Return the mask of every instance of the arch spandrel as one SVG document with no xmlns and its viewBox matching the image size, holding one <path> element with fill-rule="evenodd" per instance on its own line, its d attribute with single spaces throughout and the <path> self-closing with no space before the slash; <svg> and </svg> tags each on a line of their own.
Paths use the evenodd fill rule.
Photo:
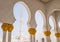
<svg viewBox="0 0 60 42">
<path fill-rule="evenodd" d="M 13 7 L 15 3 L 16 2 L 20 0 L 0 0 L 0 22 L 5 23 L 10 23 L 10 24 L 14 23 L 16 19 L 15 18 L 13 14 Z"/>
<path fill-rule="evenodd" d="M 53 11 L 51 10 L 60 9 L 60 0 L 52 0 L 49 4 L 48 2 L 47 8 L 46 6 L 48 13 L 49 14 Z"/>
<path fill-rule="evenodd" d="M 6 0 L 0 0 L 0 22 L 5 23 L 10 23 L 11 24 L 15 22 L 15 19 L 13 13 L 13 8 L 11 8 L 11 6 L 10 1 Z"/>
<path fill-rule="evenodd" d="M 35 19 L 35 12 L 39 9 L 40 11 L 41 9 L 44 14 L 45 12 L 44 4 L 40 3 L 42 2 L 36 1 L 34 0 L 33 2 L 29 1 L 31 2 L 26 2 L 26 5 L 27 3 L 29 7 L 31 12 L 31 21 L 30 19 L 29 24 L 31 24 L 31 27 L 36 28 L 37 25 Z M 39 5 L 38 6 L 38 4 L 39 4 Z M 36 6 L 37 6 L 37 7 L 36 8 Z M 33 24 L 32 25 L 32 23 L 33 23 Z M 30 27 L 30 26 L 29 25 L 29 27 Z"/>
<path fill-rule="evenodd" d="M 59 20 L 60 16 L 60 9 L 53 9 L 50 13 L 50 15 L 54 16 L 55 19 L 56 17 L 59 21 L 60 19 Z"/>
</svg>

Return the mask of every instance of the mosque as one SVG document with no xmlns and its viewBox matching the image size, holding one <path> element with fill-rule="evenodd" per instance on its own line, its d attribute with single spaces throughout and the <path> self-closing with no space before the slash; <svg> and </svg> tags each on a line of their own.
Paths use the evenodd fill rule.
<svg viewBox="0 0 60 42">
<path fill-rule="evenodd" d="M 28 13 L 28 19 L 27 23 L 28 27 L 28 32 L 30 36 L 29 35 L 29 39 L 26 38 L 23 36 L 18 35 L 16 39 L 14 40 L 19 39 L 19 40 L 23 38 L 26 40 L 27 39 L 27 41 L 22 41 L 24 40 L 20 41 L 13 41 L 16 42 L 52 42 L 52 40 L 50 36 L 52 35 L 51 28 L 49 21 L 49 17 L 51 16 L 54 23 L 54 34 L 53 34 L 56 39 L 53 40 L 56 42 L 60 42 L 60 26 L 59 28 L 58 24 L 60 21 L 60 0 L 0 0 L 0 23 L 2 23 L 2 25 L 0 26 L 2 30 L 2 34 L 3 32 L 2 36 L 2 40 L 0 42 L 12 42 L 12 33 L 14 29 L 14 25 L 13 24 L 15 23 L 16 19 L 14 16 L 13 9 L 14 6 L 18 3 L 22 4 L 26 9 Z M 43 18 L 43 22 L 44 22 L 43 26 L 43 30 L 44 38 L 41 39 L 41 41 L 37 40 L 36 41 L 36 36 L 35 36 L 37 32 L 36 28 L 37 26 L 36 20 L 35 19 L 35 15 L 36 11 L 40 12 Z M 21 16 L 21 20 L 20 23 L 21 21 L 20 25 L 22 29 L 22 15 Z M 6 33 L 8 32 L 8 36 L 6 36 L 7 34 Z M 23 33 L 21 31 L 19 33 Z M 38 33 L 37 37 L 39 35 Z M 23 13 L 19 13 L 21 14 Z M 24 34 L 20 34 L 22 35 Z M 1 33 L 0 32 L 0 34 L 1 34 Z M 41 35 L 41 34 L 40 33 L 40 35 Z M 42 36 L 43 36 L 43 35 L 42 34 Z M 20 37 L 22 38 L 19 38 Z M 6 39 L 7 38 L 9 39 Z"/>
</svg>

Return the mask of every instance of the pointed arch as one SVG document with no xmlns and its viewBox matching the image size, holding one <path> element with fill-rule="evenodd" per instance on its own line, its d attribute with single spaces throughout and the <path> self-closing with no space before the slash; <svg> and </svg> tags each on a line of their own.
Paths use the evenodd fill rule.
<svg viewBox="0 0 60 42">
<path fill-rule="evenodd" d="M 55 34 L 54 26 L 55 22 L 55 20 L 53 16 L 50 16 L 49 19 L 50 29 L 51 27 L 50 31 L 51 31 L 50 39 L 51 37 L 51 42 L 55 42 L 56 41 L 55 37 L 54 33 Z"/>
<path fill-rule="evenodd" d="M 46 23 L 46 21 L 45 14 L 40 10 L 35 11 L 38 12 L 42 15 L 44 23 L 45 25 Z"/>
<path fill-rule="evenodd" d="M 17 2 L 16 2 L 14 6 L 18 3 L 23 5 L 26 9 L 28 13 L 28 21 L 30 21 L 31 16 L 31 12 L 28 6 L 25 2 L 21 1 Z"/>
<path fill-rule="evenodd" d="M 55 35 L 56 31 L 57 32 L 56 30 L 57 26 L 56 28 L 57 23 L 56 22 L 60 23 L 58 22 L 60 21 L 56 21 L 57 18 L 53 15 L 56 15 L 53 13 L 58 12 L 60 11 L 60 9 L 53 9 L 50 14 L 52 17 L 53 18 L 51 18 L 54 23 L 52 24 L 54 24 L 54 28 L 50 28 L 54 30 L 51 31 L 51 40 L 52 42 L 56 42 L 57 41 Z M 59 28 L 58 31 L 60 31 Z M 58 15 L 58 14 L 57 13 L 57 15 Z M 59 25 L 60 24 L 58 24 L 58 25 Z M 51 26 L 51 25 L 50 24 L 50 26 Z"/>
<path fill-rule="evenodd" d="M 46 21 L 45 17 L 42 11 L 41 10 L 37 10 L 35 14 L 35 18 L 37 25 L 37 29 L 36 27 L 37 31 L 36 36 L 36 40 L 38 40 L 38 42 L 40 42 L 43 37 L 44 39 L 43 30 L 44 30 L 43 27 Z"/>
<path fill-rule="evenodd" d="M 49 14 L 52 15 L 54 19 L 53 18 L 54 22 L 55 29 L 56 27 L 56 19 L 58 23 L 58 27 L 59 25 L 60 17 L 59 19 L 60 15 L 59 12 L 60 14 L 60 9 L 53 9 L 55 10 L 51 10 L 53 11 Z M 54 15 L 55 12 L 59 13 L 56 15 L 58 15 L 57 19 L 58 18 L 57 20 Z"/>
<path fill-rule="evenodd" d="M 26 36 L 29 36 L 29 34 L 28 34 L 28 26 L 27 26 L 27 22 L 30 20 L 31 17 L 31 12 L 30 12 L 30 9 L 28 7 L 27 4 L 25 4 L 24 2 L 21 1 L 17 2 L 14 4 L 14 7 L 13 7 L 13 12 L 16 19 L 16 22 L 14 24 L 15 25 L 15 28 L 13 32 L 13 35 L 14 35 L 14 32 L 16 34 L 15 39 L 18 39 L 19 40 L 19 42 L 23 42 L 23 41 L 29 42 L 29 37 Z M 21 38 L 21 36 L 24 36 Z M 22 31 L 22 32 L 21 32 Z M 15 32 L 16 32 L 16 33 Z M 22 35 L 21 34 L 22 34 Z M 21 39 L 20 38 L 21 38 Z M 28 39 L 27 38 L 28 38 Z"/>
</svg>

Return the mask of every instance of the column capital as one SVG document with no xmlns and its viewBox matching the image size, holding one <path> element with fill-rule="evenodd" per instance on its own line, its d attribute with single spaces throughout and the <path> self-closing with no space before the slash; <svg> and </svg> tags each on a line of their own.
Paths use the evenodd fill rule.
<svg viewBox="0 0 60 42">
<path fill-rule="evenodd" d="M 51 32 L 49 31 L 44 31 L 45 36 L 50 36 Z"/>
<path fill-rule="evenodd" d="M 55 35 L 58 39 L 60 37 L 60 33 L 55 33 Z"/>
<path fill-rule="evenodd" d="M 36 29 L 34 28 L 29 28 L 28 31 L 31 35 L 35 35 L 36 31 Z"/>
<path fill-rule="evenodd" d="M 8 24 L 8 32 L 12 32 L 13 28 L 13 25 L 12 24 Z"/>
<path fill-rule="evenodd" d="M 13 25 L 12 24 L 4 23 L 3 23 L 1 27 L 2 27 L 3 31 L 4 31 L 7 32 L 5 31 L 12 32 L 13 28 Z"/>
<path fill-rule="evenodd" d="M 2 27 L 2 30 L 6 32 L 8 29 L 8 24 L 7 23 L 3 23 L 1 27 Z"/>
</svg>

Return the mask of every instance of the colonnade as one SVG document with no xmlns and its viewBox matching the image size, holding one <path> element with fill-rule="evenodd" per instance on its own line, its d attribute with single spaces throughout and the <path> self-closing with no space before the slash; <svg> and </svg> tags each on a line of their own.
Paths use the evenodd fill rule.
<svg viewBox="0 0 60 42">
<path fill-rule="evenodd" d="M 50 16 L 52 16 L 54 19 L 53 18 L 54 22 L 54 31 L 55 33 L 54 34 L 56 38 L 56 42 L 60 42 L 60 30 L 58 24 L 59 20 L 60 21 L 59 17 L 60 17 L 59 13 L 60 15 L 59 11 L 60 13 L 60 11 L 54 10 L 56 11 L 52 12 Z M 46 13 L 47 16 L 45 16 L 46 18 L 46 22 L 44 24 L 44 28 L 43 26 L 44 30 L 43 28 L 45 37 L 46 42 L 51 42 L 50 36 L 51 34 L 51 30 L 50 32 L 51 28 L 49 22 L 49 17 Z M 36 23 L 35 25 L 31 20 L 30 23 L 34 24 L 35 28 L 34 26 L 34 29 L 32 25 L 31 27 L 31 24 L 29 24 L 31 28 L 29 30 L 31 31 L 29 32 L 31 36 L 30 40 L 31 42 L 35 42 L 35 35 L 37 31 L 36 32 Z M 32 20 L 35 22 L 35 20 L 31 19 Z M 33 17 L 34 19 L 34 16 Z M 45 20 L 44 19 L 44 21 L 45 21 Z"/>
<path fill-rule="evenodd" d="M 30 20 L 29 22 L 28 20 L 28 31 L 30 35 L 30 42 L 35 42 L 35 35 L 37 31 L 36 32 L 36 27 L 37 25 L 35 20 L 35 16 L 33 15 Z M 11 42 L 11 34 L 13 30 L 13 24 L 3 23 L 1 27 L 2 27 L 3 35 L 3 37 L 2 42 L 6 42 L 6 38 L 7 36 L 6 35 L 8 31 L 8 42 Z M 58 27 L 59 29 L 58 23 L 59 19 L 59 15 L 58 14 L 60 13 L 56 12 L 55 14 L 55 10 L 52 14 L 52 15 L 54 18 L 54 25 L 55 35 L 57 42 L 60 42 L 60 33 Z M 44 21 L 46 21 L 44 25 L 44 33 L 46 42 L 51 42 L 50 35 L 51 35 L 50 28 L 51 28 L 49 22 L 49 18 L 47 14 L 46 20 Z M 57 14 L 57 15 L 56 16 L 56 14 Z"/>
<path fill-rule="evenodd" d="M 11 42 L 11 34 L 13 30 L 13 24 L 9 24 L 12 23 L 14 23 L 15 19 L 13 15 L 13 10 L 12 10 L 15 3 L 18 2 L 19 4 L 19 1 L 23 1 L 20 3 L 23 4 L 25 6 L 26 6 L 26 8 L 30 17 L 29 17 L 28 26 L 28 31 L 30 35 L 30 42 L 35 42 L 35 35 L 37 31 L 36 30 L 37 25 L 35 19 L 35 14 L 36 10 L 41 10 L 44 14 L 45 15 L 44 20 L 44 24 L 43 29 L 44 27 L 44 33 L 46 41 L 47 42 L 51 42 L 50 35 L 51 35 L 50 28 L 51 28 L 49 24 L 49 17 L 51 14 L 54 18 L 54 24 L 55 36 L 57 40 L 57 42 L 60 42 L 60 33 L 58 23 L 60 21 L 60 3 L 59 5 L 60 1 L 60 0 L 40 0 L 40 3 L 39 0 L 32 0 L 34 1 L 30 0 L 26 0 L 28 1 L 22 0 L 11 0 L 7 1 L 9 0 L 3 1 L 5 0 L 0 0 L 0 7 L 1 5 L 0 12 L 0 21 L 3 23 L 1 27 L 2 27 L 3 35 L 3 37 L 2 42 L 6 42 L 6 34 L 8 31 L 8 42 Z M 24 4 L 26 3 L 27 5 Z M 55 10 L 56 8 L 57 10 Z M 7 14 L 7 18 L 6 16 Z M 36 5 L 37 5 L 37 6 L 36 7 Z M 27 8 L 28 7 L 30 8 Z M 55 11 L 52 11 L 53 10 Z M 30 11 L 30 12 L 29 13 L 29 11 Z M 49 15 L 48 16 L 48 14 L 49 14 Z M 32 16 L 30 16 L 30 15 L 31 15 Z M 5 22 L 7 23 L 4 23 Z M 58 9 L 59 9 L 59 10 L 58 10 Z"/>
<path fill-rule="evenodd" d="M 35 35 L 37 31 L 36 32 L 36 27 L 37 25 L 35 19 L 35 15 L 36 14 L 32 15 L 30 21 L 28 21 L 28 31 L 30 35 L 30 42 L 35 42 Z M 60 32 L 58 24 L 60 15 L 59 16 L 60 12 L 59 14 L 60 11 L 56 10 L 54 11 L 53 11 L 51 15 L 53 16 L 54 20 L 54 25 L 55 35 L 57 42 L 60 42 Z M 8 42 L 11 42 L 11 34 L 13 30 L 13 24 L 5 23 L 3 23 L 1 27 L 2 27 L 3 35 L 3 37 L 2 42 L 6 42 L 6 38 L 7 36 L 6 35 L 8 31 Z M 44 32 L 46 42 L 51 42 L 50 35 L 51 35 L 50 28 L 51 28 L 49 22 L 49 17 L 46 13 L 46 15 L 44 20 L 45 22 L 43 27 L 44 29 L 43 28 Z"/>
</svg>

